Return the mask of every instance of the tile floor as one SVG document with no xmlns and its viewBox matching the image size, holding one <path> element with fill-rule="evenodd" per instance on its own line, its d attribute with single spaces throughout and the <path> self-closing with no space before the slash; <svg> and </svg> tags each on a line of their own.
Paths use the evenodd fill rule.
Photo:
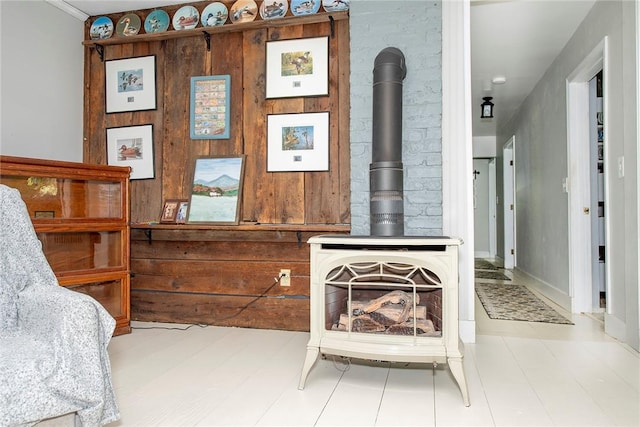
<svg viewBox="0 0 640 427">
<path fill-rule="evenodd" d="M 471 402 L 471 407 L 464 407 L 458 387 L 446 367 L 356 362 L 349 364 L 340 359 L 319 360 L 312 370 L 303 391 L 297 389 L 308 337 L 308 333 L 250 329 L 195 326 L 185 330 L 145 329 L 160 326 L 187 328 L 183 325 L 132 322 L 135 328 L 131 334 L 115 337 L 109 347 L 115 388 L 121 411 L 121 420 L 109 426 L 640 426 L 640 355 L 633 350 L 604 335 L 602 324 L 593 316 L 573 315 L 574 326 L 490 320 L 476 299 L 477 341 L 467 345 L 464 362 Z"/>
</svg>

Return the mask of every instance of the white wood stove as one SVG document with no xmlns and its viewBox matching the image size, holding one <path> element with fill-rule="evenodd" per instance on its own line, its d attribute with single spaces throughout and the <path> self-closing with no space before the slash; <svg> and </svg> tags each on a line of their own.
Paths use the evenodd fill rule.
<svg viewBox="0 0 640 427">
<path fill-rule="evenodd" d="M 300 391 L 304 388 L 308 375 L 320 353 L 371 360 L 447 364 L 461 391 L 465 407 L 470 405 L 463 365 L 463 345 L 458 336 L 458 247 L 462 242 L 459 238 L 439 237 L 395 237 L 324 235 L 310 238 L 311 251 L 310 338 L 299 384 Z"/>
</svg>

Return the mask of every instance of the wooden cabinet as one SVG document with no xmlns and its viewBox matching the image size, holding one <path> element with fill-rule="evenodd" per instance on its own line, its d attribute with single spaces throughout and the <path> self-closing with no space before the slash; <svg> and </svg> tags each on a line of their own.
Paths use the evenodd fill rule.
<svg viewBox="0 0 640 427">
<path fill-rule="evenodd" d="M 19 190 L 25 202 L 44 252 L 61 285 L 89 295 L 99 301 L 117 321 L 115 335 L 130 332 L 129 221 L 129 168 L 0 156 L 0 183 Z"/>
</svg>

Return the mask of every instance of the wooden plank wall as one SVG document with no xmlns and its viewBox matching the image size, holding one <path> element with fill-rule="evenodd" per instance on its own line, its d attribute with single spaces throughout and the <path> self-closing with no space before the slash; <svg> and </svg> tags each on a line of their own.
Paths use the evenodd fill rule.
<svg viewBox="0 0 640 427">
<path fill-rule="evenodd" d="M 294 24 L 281 27 L 253 26 L 247 30 L 216 33 L 211 36 L 211 50 L 207 51 L 204 36 L 135 41 L 104 45 L 104 61 L 150 55 L 156 55 L 157 110 L 105 114 L 105 66 L 93 45 L 85 47 L 85 97 L 84 162 L 106 164 L 106 128 L 153 124 L 155 179 L 131 181 L 132 258 L 131 313 L 134 320 L 189 322 L 298 330 L 308 330 L 308 236 L 334 231 L 348 232 L 350 219 L 349 86 L 349 19 L 331 22 Z M 246 156 L 239 226 L 213 227 L 184 225 L 154 227 L 140 224 L 159 221 L 163 200 L 188 197 L 196 157 L 239 154 Z M 330 112 L 330 170 L 326 172 L 290 172 L 268 173 L 266 169 L 266 122 L 268 114 L 315 112 Z M 265 59 L 267 41 L 304 38 L 329 36 L 329 96 L 265 100 Z M 189 139 L 190 76 L 225 75 L 231 76 L 231 138 L 222 140 L 193 140 Z M 291 288 L 276 286 L 265 296 L 253 300 L 272 284 L 281 267 L 292 269 Z M 86 22 L 85 38 L 89 39 L 89 28 L 95 17 Z M 109 15 L 115 25 L 124 13 Z M 211 2 L 192 3 L 200 11 Z M 143 21 L 150 10 L 135 11 Z M 164 7 L 171 17 L 179 6 Z"/>
<path fill-rule="evenodd" d="M 133 230 L 132 237 L 132 315 L 134 319 L 170 322 L 204 323 L 220 325 L 297 330 L 309 330 L 309 250 L 306 240 L 314 233 L 287 231 L 278 232 L 207 230 L 152 230 L 151 242 L 142 230 Z M 289 268 L 292 274 L 290 288 L 275 284 L 280 268 Z"/>
</svg>

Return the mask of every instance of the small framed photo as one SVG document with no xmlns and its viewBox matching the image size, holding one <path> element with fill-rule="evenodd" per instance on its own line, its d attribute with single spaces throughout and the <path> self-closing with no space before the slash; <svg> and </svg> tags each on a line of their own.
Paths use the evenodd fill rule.
<svg viewBox="0 0 640 427">
<path fill-rule="evenodd" d="M 197 158 L 195 162 L 192 184 L 189 192 L 191 196 L 189 201 L 187 219 L 187 223 L 239 224 L 239 208 L 242 195 L 244 160 L 244 155 L 237 156 L 226 156 Z"/>
<path fill-rule="evenodd" d="M 154 125 L 145 125 L 124 127 L 110 128 L 107 129 L 107 161 L 109 165 L 122 166 L 127 166 L 131 168 L 130 180 L 154 178 L 153 126 Z"/>
<path fill-rule="evenodd" d="M 267 116 L 267 172 L 293 171 L 329 171 L 329 113 L 325 112 L 314 113 L 280 114 Z"/>
<path fill-rule="evenodd" d="M 266 42 L 266 98 L 277 98 L 328 95 L 328 37 L 309 38 Z"/>
<path fill-rule="evenodd" d="M 190 117 L 190 135 L 191 139 L 228 139 L 230 132 L 230 75 L 221 75 L 217 76 L 191 77 L 191 89 L 190 96 L 191 100 Z"/>
<path fill-rule="evenodd" d="M 189 203 L 186 199 L 184 200 L 180 200 L 178 206 L 178 208 L 176 216 L 176 223 L 178 224 L 182 224 L 186 223 L 188 210 Z"/>
<path fill-rule="evenodd" d="M 169 199 L 164 202 L 162 213 L 161 214 L 160 223 L 176 223 L 178 211 L 179 211 L 179 205 L 182 200 L 178 199 Z"/>
<path fill-rule="evenodd" d="M 155 55 L 142 57 L 105 61 L 106 99 L 106 113 L 133 111 L 152 110 L 156 109 L 156 92 Z"/>
</svg>

